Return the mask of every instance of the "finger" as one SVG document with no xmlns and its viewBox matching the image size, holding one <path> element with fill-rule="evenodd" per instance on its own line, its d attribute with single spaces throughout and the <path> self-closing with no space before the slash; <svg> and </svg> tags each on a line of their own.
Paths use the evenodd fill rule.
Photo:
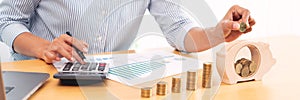
<svg viewBox="0 0 300 100">
<path fill-rule="evenodd" d="M 234 32 L 232 33 L 227 37 L 225 39 L 226 42 L 230 42 L 236 39 L 244 33 L 238 32 Z"/>
<path fill-rule="evenodd" d="M 245 9 L 242 15 L 242 22 L 246 23 L 248 29 L 250 26 L 248 20 L 250 16 L 250 12 L 246 9 L 246 11 Z"/>
<path fill-rule="evenodd" d="M 249 10 L 244 8 L 237 5 L 235 5 L 234 8 L 238 14 L 242 16 L 241 20 L 239 21 L 246 23 L 247 27 L 248 29 L 250 25 L 249 24 L 248 20 L 250 16 L 250 11 Z"/>
<path fill-rule="evenodd" d="M 74 62 L 75 60 L 70 52 L 67 51 L 63 49 L 58 49 L 57 52 L 62 56 L 68 59 L 69 61 Z"/>
<path fill-rule="evenodd" d="M 75 50 L 73 50 L 72 55 L 75 59 L 77 61 L 82 64 L 86 64 L 85 63 L 81 57 L 79 56 Z"/>
<path fill-rule="evenodd" d="M 73 48 L 73 47 L 66 43 L 63 42 L 59 44 L 67 51 L 70 52 L 72 52 Z"/>
<path fill-rule="evenodd" d="M 90 48 L 89 47 L 89 44 L 84 41 L 81 40 L 81 42 L 84 46 L 86 49 Z M 83 52 L 86 53 L 88 52 L 88 50 L 84 50 L 87 52 Z"/>
<path fill-rule="evenodd" d="M 52 52 L 53 50 L 56 51 L 56 49 L 57 48 L 53 47 L 52 46 L 56 46 L 57 47 L 57 46 L 62 47 L 66 50 L 70 52 L 71 52 L 73 48 L 72 49 L 72 45 L 71 47 L 66 41 L 65 43 L 65 39 L 69 38 L 71 37 L 65 36 L 61 36 L 61 37 L 54 39 L 51 45 L 51 47 L 53 49 Z"/>
<path fill-rule="evenodd" d="M 80 42 L 84 44 L 83 45 L 87 48 L 89 47 L 88 43 L 84 42 L 86 41 L 82 41 Z"/>
<path fill-rule="evenodd" d="M 244 33 L 247 33 L 252 31 L 252 27 L 251 27 L 247 29 Z"/>
<path fill-rule="evenodd" d="M 239 21 L 240 20 L 242 16 L 237 12 L 234 11 L 232 15 L 233 19 L 233 21 Z"/>
<path fill-rule="evenodd" d="M 252 26 L 256 24 L 256 21 L 252 18 L 250 17 L 248 21 L 249 21 L 250 26 Z"/>
<path fill-rule="evenodd" d="M 44 56 L 42 59 L 47 63 L 52 63 L 54 61 L 60 61 L 60 58 L 56 56 L 56 54 L 52 52 L 46 52 L 45 51 Z"/>
<path fill-rule="evenodd" d="M 232 30 L 239 30 L 240 26 L 240 24 L 238 22 L 234 21 L 230 21 L 226 20 L 225 22 L 224 20 L 222 27 L 223 25 L 223 29 Z"/>
<path fill-rule="evenodd" d="M 63 47 L 61 43 L 57 42 L 56 41 L 52 47 L 51 45 L 51 51 L 57 52 L 57 53 L 66 58 L 70 61 L 72 61 L 72 62 L 76 60 L 72 57 L 72 56 L 71 52 L 69 52 Z"/>
<path fill-rule="evenodd" d="M 74 39 L 73 43 L 74 41 L 73 46 L 74 46 L 82 52 L 87 53 L 88 51 L 88 49 L 86 45 L 82 42 L 76 39 Z"/>
<path fill-rule="evenodd" d="M 88 52 L 87 46 L 85 46 L 85 44 L 80 41 L 79 40 L 68 35 L 65 34 L 61 36 L 65 42 L 66 42 L 71 45 L 76 47 L 77 48 L 81 51 L 86 53 L 87 52 Z"/>
</svg>

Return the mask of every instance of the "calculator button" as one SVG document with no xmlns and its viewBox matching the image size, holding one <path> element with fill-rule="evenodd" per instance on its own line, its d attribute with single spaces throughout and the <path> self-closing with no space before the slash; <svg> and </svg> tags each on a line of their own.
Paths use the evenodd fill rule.
<svg viewBox="0 0 300 100">
<path fill-rule="evenodd" d="M 65 68 L 64 66 L 63 71 L 69 71 L 71 68 L 73 64 L 74 63 L 69 63 L 71 62 L 67 63 L 66 62 Z"/>
<path fill-rule="evenodd" d="M 75 62 L 74 67 L 80 67 L 82 65 L 80 63 L 76 63 Z"/>
<path fill-rule="evenodd" d="M 107 63 L 100 63 L 98 69 L 98 71 L 104 71 L 106 64 Z"/>
<path fill-rule="evenodd" d="M 87 64 L 83 64 L 81 67 L 81 70 L 86 71 L 87 71 L 90 64 L 91 63 L 85 63 Z"/>
<path fill-rule="evenodd" d="M 106 63 L 100 63 L 99 66 L 104 67 L 106 66 Z"/>
<path fill-rule="evenodd" d="M 90 71 L 96 70 L 98 64 L 96 63 L 91 63 L 89 70 Z"/>
<path fill-rule="evenodd" d="M 79 63 L 75 63 L 72 69 L 72 71 L 78 71 L 80 68 L 81 64 Z"/>
<path fill-rule="evenodd" d="M 103 67 L 99 66 L 98 69 L 98 71 L 104 71 L 105 67 Z"/>
<path fill-rule="evenodd" d="M 81 67 L 73 67 L 72 71 L 78 71 L 80 68 Z"/>
</svg>

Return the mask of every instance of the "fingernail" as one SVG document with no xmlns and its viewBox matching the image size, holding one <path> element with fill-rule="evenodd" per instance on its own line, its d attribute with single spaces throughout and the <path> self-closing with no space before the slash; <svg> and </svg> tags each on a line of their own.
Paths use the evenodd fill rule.
<svg viewBox="0 0 300 100">
<path fill-rule="evenodd" d="M 238 23 L 234 23 L 233 25 L 233 29 L 239 29 L 240 25 Z"/>
<path fill-rule="evenodd" d="M 83 48 L 84 53 L 85 52 L 88 52 L 88 49 L 87 48 Z"/>
<path fill-rule="evenodd" d="M 248 29 L 250 26 L 250 24 L 248 23 L 246 23 Z"/>
<path fill-rule="evenodd" d="M 72 56 L 71 61 L 72 62 L 76 61 L 75 60 Z"/>
<path fill-rule="evenodd" d="M 62 60 L 58 57 L 56 57 L 56 61 L 59 61 Z"/>
</svg>

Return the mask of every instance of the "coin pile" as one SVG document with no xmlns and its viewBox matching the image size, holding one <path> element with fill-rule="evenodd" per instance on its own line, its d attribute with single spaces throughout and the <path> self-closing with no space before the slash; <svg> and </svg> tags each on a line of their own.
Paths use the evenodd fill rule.
<svg viewBox="0 0 300 100">
<path fill-rule="evenodd" d="M 197 75 L 197 70 L 190 70 L 192 71 L 188 71 L 187 74 L 187 78 L 186 89 L 192 91 L 196 90 Z"/>
<path fill-rule="evenodd" d="M 239 31 L 241 32 L 245 32 L 247 28 L 247 27 L 246 23 L 242 22 L 241 21 Z"/>
<path fill-rule="evenodd" d="M 247 77 L 251 75 L 256 71 L 257 67 L 256 63 L 253 61 L 249 60 L 245 58 L 240 58 L 242 59 L 237 60 L 235 64 L 235 69 L 236 73 L 242 77 Z"/>
<path fill-rule="evenodd" d="M 163 81 L 161 81 L 157 83 L 156 92 L 157 95 L 164 96 L 166 93 L 166 87 L 167 83 Z"/>
<path fill-rule="evenodd" d="M 211 79 L 212 67 L 212 63 L 208 62 L 207 62 L 203 64 L 203 68 L 202 79 L 202 87 L 205 88 L 210 88 L 211 86 Z"/>
<path fill-rule="evenodd" d="M 152 93 L 151 89 L 152 91 L 152 88 L 150 87 L 145 87 L 141 89 L 141 97 L 146 98 L 150 98 Z"/>
<path fill-rule="evenodd" d="M 175 93 L 180 93 L 181 89 L 180 91 L 181 87 L 181 78 L 179 77 L 174 76 L 172 79 L 172 92 Z"/>
</svg>

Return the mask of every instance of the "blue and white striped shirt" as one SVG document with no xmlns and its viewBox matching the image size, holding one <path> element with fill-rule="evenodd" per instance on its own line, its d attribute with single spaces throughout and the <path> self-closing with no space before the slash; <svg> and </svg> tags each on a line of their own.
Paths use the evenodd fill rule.
<svg viewBox="0 0 300 100">
<path fill-rule="evenodd" d="M 70 31 L 74 36 L 80 40 L 86 41 L 89 45 L 89 53 L 92 54 L 102 52 L 106 52 L 122 50 L 127 50 L 137 34 L 138 29 L 144 14 L 147 9 L 149 10 L 151 15 L 154 16 L 170 45 L 180 50 L 184 50 L 184 39 L 186 34 L 192 27 L 196 27 L 197 25 L 183 10 L 182 6 L 180 4 L 180 0 L 3 0 L 0 5 L 0 39 L 5 43 L 12 48 L 13 40 L 20 34 L 24 32 L 30 32 L 35 35 L 51 41 L 67 31 Z M 17 60 L 31 59 L 31 58 L 12 51 L 12 56 Z"/>
</svg>

